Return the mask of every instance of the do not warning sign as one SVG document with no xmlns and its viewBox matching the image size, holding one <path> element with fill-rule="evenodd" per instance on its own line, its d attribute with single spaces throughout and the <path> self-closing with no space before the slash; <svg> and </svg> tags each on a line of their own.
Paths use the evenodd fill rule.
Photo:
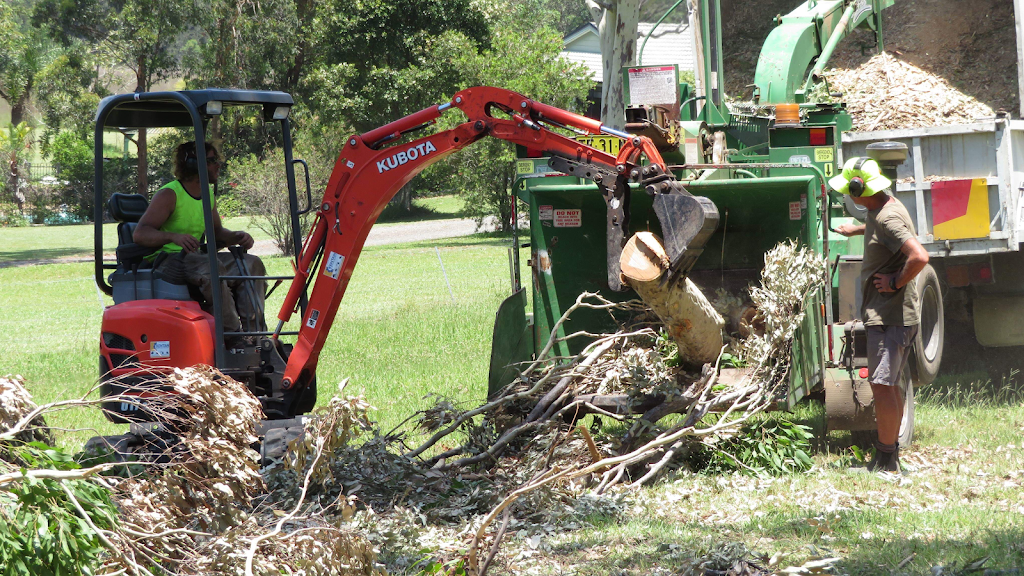
<svg viewBox="0 0 1024 576">
<path fill-rule="evenodd" d="M 582 226 L 582 209 L 555 209 L 553 216 L 553 226 L 557 228 L 580 227 Z"/>
</svg>

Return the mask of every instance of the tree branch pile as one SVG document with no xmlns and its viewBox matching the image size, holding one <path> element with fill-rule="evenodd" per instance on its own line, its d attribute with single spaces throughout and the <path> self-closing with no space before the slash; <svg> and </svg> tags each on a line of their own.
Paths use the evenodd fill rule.
<svg viewBox="0 0 1024 576">
<path fill-rule="evenodd" d="M 398 570 L 448 569 L 462 566 L 477 576 L 488 572 L 507 534 L 517 534 L 534 547 L 543 535 L 581 527 L 596 513 L 614 515 L 624 511 L 622 486 L 639 487 L 682 465 L 690 451 L 728 437 L 786 392 L 792 341 L 807 297 L 824 281 L 823 262 L 811 252 L 784 243 L 767 254 L 761 284 L 749 293 L 765 328 L 723 347 L 747 365 L 740 378 L 721 378 L 721 358 L 691 372 L 677 365 L 674 341 L 660 332 L 643 305 L 612 303 L 595 294 L 582 294 L 558 322 L 538 359 L 520 366 L 520 376 L 492 400 L 468 410 L 445 398 L 386 434 L 369 422 L 365 399 L 339 394 L 307 420 L 304 436 L 292 442 L 284 459 L 260 470 L 253 444 L 260 403 L 241 385 L 206 367 L 178 370 L 163 384 L 175 392 L 146 402 L 165 424 L 134 451 L 150 455 L 132 464 L 96 458 L 69 470 L 19 470 L 4 463 L 0 494 L 35 477 L 65 488 L 73 478 L 103 489 L 116 507 L 116 516 L 83 504 L 67 489 L 68 500 L 103 546 L 96 574 L 381 574 L 381 561 Z M 573 333 L 557 336 L 573 313 L 585 307 L 626 319 L 612 334 Z M 34 412 L 14 379 L 0 393 L 4 411 L 17 403 L 20 411 L 3 419 L 23 432 L 25 418 Z M 585 413 L 618 422 L 611 432 L 583 426 L 578 420 Z M 586 342 L 575 357 L 556 357 L 550 353 L 561 340 Z M 680 414 L 669 426 L 660 424 L 668 414 Z"/>
<path fill-rule="evenodd" d="M 12 439 L 22 442 L 38 441 L 52 443 L 52 436 L 46 425 L 45 420 L 40 414 L 36 405 L 25 387 L 23 378 L 19 375 L 0 377 L 0 432 L 0 441 Z"/>
<path fill-rule="evenodd" d="M 254 445 L 257 440 L 255 424 L 263 417 L 259 402 L 245 387 L 207 366 L 177 370 L 162 383 L 175 393 L 148 399 L 145 407 L 160 418 L 164 428 L 145 435 L 143 444 L 131 447 L 138 460 L 127 464 L 111 454 L 87 454 L 82 461 L 87 467 L 70 464 L 66 470 L 35 469 L 16 472 L 16 462 L 0 462 L 0 512 L 5 517 L 17 501 L 5 497 L 7 491 L 16 491 L 24 482 L 57 482 L 84 525 L 79 529 L 102 542 L 105 552 L 92 569 L 98 574 L 246 574 L 369 575 L 381 573 L 371 543 L 359 533 L 320 513 L 308 514 L 303 500 L 287 511 L 279 509 L 285 503 L 269 501 Z M 4 423 L 22 421 L 32 410 L 19 380 L 0 379 L 0 391 L 5 411 L 15 397 L 23 404 L 21 414 L 4 415 Z M 116 508 L 116 516 L 83 500 L 68 486 L 84 480 L 102 491 Z M 337 423 L 348 415 L 336 409 L 319 421 L 344 428 L 349 425 Z M 330 442 L 320 441 L 308 467 L 312 470 Z M 13 438 L 6 443 L 17 446 L 24 443 Z M 305 489 L 311 480 L 307 474 Z"/>
</svg>

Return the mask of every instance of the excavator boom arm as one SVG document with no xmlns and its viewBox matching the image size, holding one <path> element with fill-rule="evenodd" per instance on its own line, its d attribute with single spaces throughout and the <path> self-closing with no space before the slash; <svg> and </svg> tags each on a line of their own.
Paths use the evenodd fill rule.
<svg viewBox="0 0 1024 576">
<path fill-rule="evenodd" d="M 538 150 L 560 160 L 562 170 L 597 181 L 609 203 L 609 226 L 615 211 L 619 251 L 628 216 L 614 199 L 628 192 L 627 179 L 640 180 L 639 164 L 641 151 L 659 174 L 667 174 L 663 160 L 651 142 L 606 128 L 594 120 L 537 102 L 511 91 L 490 87 L 475 87 L 458 92 L 449 103 L 433 106 L 366 133 L 349 137 L 337 160 L 298 261 L 297 271 L 278 316 L 278 332 L 291 317 L 310 282 L 312 288 L 295 345 L 289 357 L 281 385 L 285 390 L 309 382 L 368 233 L 383 209 L 403 185 L 430 165 L 488 135 Z M 627 138 L 617 158 L 550 130 L 545 123 L 589 133 L 604 132 Z M 436 120 L 449 108 L 457 108 L 467 116 L 467 122 L 406 143 L 386 145 Z"/>
</svg>

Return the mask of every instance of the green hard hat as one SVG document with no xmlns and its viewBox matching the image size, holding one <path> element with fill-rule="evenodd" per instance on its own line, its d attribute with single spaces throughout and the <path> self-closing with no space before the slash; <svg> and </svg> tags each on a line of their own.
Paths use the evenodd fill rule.
<svg viewBox="0 0 1024 576">
<path fill-rule="evenodd" d="M 882 174 L 878 164 L 875 160 L 864 157 L 854 157 L 846 161 L 843 167 L 842 173 L 830 179 L 829 184 L 835 191 L 845 194 L 850 194 L 849 187 L 850 181 L 859 176 L 864 182 L 865 187 L 861 197 L 871 196 L 889 187 L 893 183 Z"/>
</svg>

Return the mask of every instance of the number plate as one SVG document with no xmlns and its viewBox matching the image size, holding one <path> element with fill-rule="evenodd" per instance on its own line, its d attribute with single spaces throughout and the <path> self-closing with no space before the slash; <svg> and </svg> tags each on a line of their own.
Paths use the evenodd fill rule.
<svg viewBox="0 0 1024 576">
<path fill-rule="evenodd" d="M 614 156 L 618 154 L 622 144 L 622 139 L 614 136 L 598 135 L 589 135 L 585 136 L 578 136 L 575 138 L 577 141 Z"/>
</svg>

